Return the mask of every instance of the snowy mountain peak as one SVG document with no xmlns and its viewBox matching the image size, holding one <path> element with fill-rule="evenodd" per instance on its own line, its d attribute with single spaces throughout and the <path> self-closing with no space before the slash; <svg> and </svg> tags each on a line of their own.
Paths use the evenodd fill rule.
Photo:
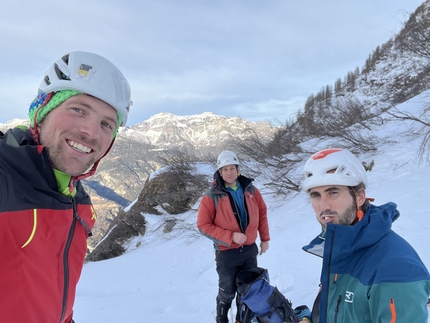
<svg viewBox="0 0 430 323">
<path fill-rule="evenodd" d="M 162 147 L 179 146 L 216 146 L 234 137 L 245 138 L 251 134 L 251 129 L 269 138 L 273 133 L 276 128 L 271 125 L 267 122 L 251 122 L 239 117 L 230 117 L 217 115 L 211 112 L 205 112 L 201 114 L 186 116 L 180 116 L 169 113 L 160 113 L 153 116 L 147 120 L 134 126 L 128 127 L 120 132 L 120 136 L 131 138 L 137 141 L 146 143 Z"/>
</svg>

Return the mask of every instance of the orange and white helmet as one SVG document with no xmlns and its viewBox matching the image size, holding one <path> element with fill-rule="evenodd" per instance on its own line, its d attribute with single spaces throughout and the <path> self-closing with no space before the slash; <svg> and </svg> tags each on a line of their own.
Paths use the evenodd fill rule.
<svg viewBox="0 0 430 323">
<path fill-rule="evenodd" d="M 367 174 L 362 164 L 352 153 L 347 150 L 336 148 L 332 148 L 319 151 L 311 156 L 305 164 L 303 174 L 304 174 L 303 187 L 302 189 L 307 192 L 312 188 L 316 187 L 329 185 L 356 186 L 362 182 L 366 188 L 367 187 L 368 181 Z"/>
</svg>

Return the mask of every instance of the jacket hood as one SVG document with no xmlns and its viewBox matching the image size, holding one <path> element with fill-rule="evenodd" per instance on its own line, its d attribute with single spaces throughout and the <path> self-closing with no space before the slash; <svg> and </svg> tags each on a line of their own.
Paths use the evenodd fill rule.
<svg viewBox="0 0 430 323">
<path fill-rule="evenodd" d="M 337 239 L 341 239 L 342 244 L 335 244 L 333 247 L 333 252 L 341 257 L 346 256 L 358 249 L 363 249 L 375 244 L 378 241 L 391 230 L 392 224 L 400 215 L 395 203 L 390 202 L 384 205 L 378 206 L 371 205 L 368 209 L 363 219 L 354 225 L 350 226 L 343 226 L 330 223 L 327 226 L 326 239 L 334 234 Z"/>
</svg>

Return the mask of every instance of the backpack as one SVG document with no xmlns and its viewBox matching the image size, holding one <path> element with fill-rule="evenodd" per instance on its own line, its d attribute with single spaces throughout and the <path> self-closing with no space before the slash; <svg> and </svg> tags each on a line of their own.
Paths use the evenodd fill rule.
<svg viewBox="0 0 430 323">
<path fill-rule="evenodd" d="M 257 322 L 266 323 L 299 322 L 291 303 L 276 287 L 270 285 L 268 272 L 267 269 L 258 267 L 253 269 L 245 270 L 240 271 L 237 275 L 236 281 L 237 289 L 240 299 L 239 312 L 243 323 L 251 322 L 252 316 L 257 317 Z"/>
</svg>

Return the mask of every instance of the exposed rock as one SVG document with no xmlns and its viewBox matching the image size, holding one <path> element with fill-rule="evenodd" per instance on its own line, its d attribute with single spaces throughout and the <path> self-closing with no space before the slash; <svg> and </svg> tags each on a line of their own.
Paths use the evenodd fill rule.
<svg viewBox="0 0 430 323">
<path fill-rule="evenodd" d="M 176 220 L 172 219 L 171 219 L 167 221 L 166 222 L 163 232 L 166 233 L 170 233 L 173 229 L 176 224 Z"/>
<path fill-rule="evenodd" d="M 86 258 L 87 261 L 98 261 L 113 258 L 122 255 L 126 250 L 124 246 L 130 239 L 140 234 L 144 236 L 146 228 L 145 226 L 146 222 L 144 216 L 140 214 L 137 210 L 132 208 L 127 212 L 121 211 L 117 218 L 113 221 L 111 226 L 105 236 L 89 255 Z"/>
<path fill-rule="evenodd" d="M 183 213 L 189 210 L 197 201 L 209 184 L 206 179 L 206 175 L 196 174 L 192 165 L 186 165 L 182 164 L 177 166 L 172 166 L 159 174 L 147 180 L 137 200 L 127 212 L 121 210 L 117 218 L 113 220 L 112 224 L 104 238 L 101 241 L 87 257 L 87 261 L 97 261 L 116 257 L 122 254 L 126 251 L 125 245 L 134 237 L 141 235 L 145 235 L 146 229 L 146 222 L 144 214 L 151 214 L 158 215 L 167 214 L 174 215 Z M 176 224 L 176 220 L 170 217 L 164 224 L 163 232 L 168 233 L 172 231 Z"/>
</svg>

